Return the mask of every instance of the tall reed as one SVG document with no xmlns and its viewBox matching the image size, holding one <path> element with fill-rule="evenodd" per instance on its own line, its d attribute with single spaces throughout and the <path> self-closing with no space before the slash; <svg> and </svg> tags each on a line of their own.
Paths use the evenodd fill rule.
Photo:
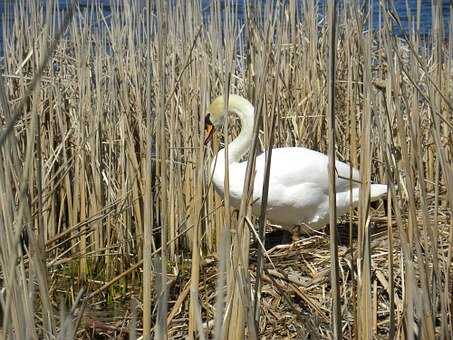
<svg viewBox="0 0 453 340">
<path fill-rule="evenodd" d="M 7 8 L 3 22 L 3 55 L 0 83 L 0 269 L 0 287 L 6 287 L 1 334 L 8 338 L 86 338 L 101 326 L 117 335 L 129 328 L 98 320 L 95 308 L 103 309 L 105 316 L 114 317 L 112 307 L 137 298 L 142 304 L 136 309 L 143 321 L 130 336 L 143 330 L 143 339 L 184 336 L 204 338 L 315 337 L 375 338 L 452 338 L 452 215 L 453 197 L 452 156 L 453 78 L 452 71 L 453 19 L 445 26 L 440 1 L 433 6 L 433 32 L 429 37 L 420 35 L 420 10 L 410 19 L 411 28 L 401 35 L 395 33 L 401 23 L 394 8 L 385 2 L 378 3 L 382 27 L 373 26 L 372 10 L 352 1 L 338 7 L 336 26 L 324 18 L 325 9 L 316 1 L 211 1 L 110 1 L 109 13 L 97 3 L 62 10 L 58 1 L 19 0 Z M 251 213 L 254 161 L 249 162 L 240 211 L 234 211 L 228 198 L 223 199 L 212 191 L 210 164 L 222 143 L 227 146 L 241 129 L 235 116 L 231 114 L 218 138 L 209 147 L 203 146 L 203 124 L 209 102 L 218 95 L 232 93 L 247 97 L 255 106 L 254 138 L 248 157 L 267 151 L 269 167 L 272 147 L 303 146 L 327 153 L 330 135 L 330 155 L 360 168 L 362 192 L 357 214 L 353 208 L 344 222 L 348 242 L 344 243 L 331 229 L 332 252 L 325 232 L 265 252 L 257 239 L 272 228 L 266 225 L 264 212 L 256 219 Z M 369 184 L 375 181 L 389 184 L 387 209 L 369 207 Z M 135 313 L 125 307 L 118 312 L 134 328 Z M 338 269 L 329 281 L 331 253 L 338 252 Z M 25 248 L 20 245 L 27 234 L 29 242 Z M 335 74 L 329 63 L 335 55 Z M 328 35 L 336 28 L 336 42 Z M 226 183 L 233 180 L 226 171 Z"/>
</svg>

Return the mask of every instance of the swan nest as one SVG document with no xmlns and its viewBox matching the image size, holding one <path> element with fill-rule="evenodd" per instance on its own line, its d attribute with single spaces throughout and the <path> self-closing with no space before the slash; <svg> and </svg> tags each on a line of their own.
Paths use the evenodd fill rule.
<svg viewBox="0 0 453 340">
<path fill-rule="evenodd" d="M 330 256 L 328 227 L 320 234 L 304 237 L 294 242 L 282 231 L 267 231 L 267 241 L 277 244 L 267 251 L 272 264 L 265 258 L 265 268 L 262 278 L 261 314 L 259 329 L 261 338 L 291 338 L 295 339 L 312 338 L 331 338 L 330 304 Z M 381 208 L 374 215 L 370 228 L 371 264 L 371 295 L 373 307 L 373 334 L 378 338 L 385 338 L 389 330 L 389 265 L 387 220 Z M 349 337 L 354 331 L 354 314 L 358 280 L 357 263 L 357 235 L 352 235 L 352 248 L 349 244 L 349 222 L 338 224 L 340 244 L 338 249 L 340 262 L 340 291 L 342 307 L 343 333 Z M 214 331 L 214 309 L 216 297 L 216 282 L 218 267 L 217 258 L 204 258 L 200 279 L 200 297 L 205 334 L 210 338 Z M 396 332 L 401 330 L 401 315 L 404 311 L 403 307 L 402 270 L 404 270 L 399 231 L 393 219 L 393 247 Z M 179 303 L 169 307 L 176 312 L 168 327 L 172 338 L 183 338 L 187 331 L 188 320 L 187 309 L 181 306 L 187 304 L 189 299 L 188 295 Z M 448 225 L 449 213 L 445 207 L 445 220 L 439 222 L 439 243 L 438 254 L 441 268 L 445 267 L 448 249 Z M 190 277 L 190 272 L 178 280 L 172 290 L 175 294 L 169 300 L 179 301 Z M 251 249 L 249 270 L 252 287 L 255 287 L 257 243 L 253 242 Z M 421 212 L 417 219 L 420 235 L 423 235 Z"/>
</svg>

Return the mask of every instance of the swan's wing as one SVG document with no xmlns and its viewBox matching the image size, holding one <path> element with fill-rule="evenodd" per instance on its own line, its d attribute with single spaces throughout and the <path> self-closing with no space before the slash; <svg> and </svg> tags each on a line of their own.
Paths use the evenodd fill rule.
<svg viewBox="0 0 453 340">
<path fill-rule="evenodd" d="M 270 177 L 270 187 L 275 186 L 281 186 L 289 188 L 305 183 L 317 186 L 321 192 L 328 193 L 329 184 L 328 183 L 328 157 L 321 153 L 309 149 L 303 148 L 289 147 L 291 148 L 278 148 L 273 150 L 272 157 Z M 349 165 L 343 162 L 336 160 L 336 170 L 337 174 L 336 187 L 337 192 L 349 190 L 351 169 Z M 255 189 L 261 188 L 263 183 L 265 166 L 265 153 L 257 157 L 256 170 Z M 352 169 L 352 187 L 358 186 L 359 174 L 356 169 Z"/>
</svg>

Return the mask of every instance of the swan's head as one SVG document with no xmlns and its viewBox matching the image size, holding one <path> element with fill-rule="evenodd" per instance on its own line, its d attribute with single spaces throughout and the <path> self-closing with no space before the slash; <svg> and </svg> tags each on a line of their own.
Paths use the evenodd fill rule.
<svg viewBox="0 0 453 340">
<path fill-rule="evenodd" d="M 224 119 L 225 115 L 225 101 L 223 96 L 218 96 L 208 107 L 207 114 L 205 117 L 205 125 L 206 137 L 204 143 L 205 145 L 209 143 L 213 136 L 215 130 L 220 128 L 223 124 Z"/>
<path fill-rule="evenodd" d="M 205 146 L 211 140 L 215 130 L 221 128 L 224 122 L 226 114 L 225 101 L 224 96 L 218 96 L 208 107 L 207 114 L 205 118 L 205 132 L 206 130 Z M 243 97 L 236 95 L 230 94 L 228 102 L 228 111 L 238 114 L 242 120 L 245 116 L 250 114 L 252 120 L 253 122 L 253 107 L 251 103 Z"/>
</svg>

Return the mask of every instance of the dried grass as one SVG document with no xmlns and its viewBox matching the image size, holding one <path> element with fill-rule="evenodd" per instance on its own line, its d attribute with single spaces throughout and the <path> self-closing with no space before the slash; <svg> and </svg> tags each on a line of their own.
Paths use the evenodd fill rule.
<svg viewBox="0 0 453 340">
<path fill-rule="evenodd" d="M 4 45 L 0 83 L 0 285 L 6 288 L 2 300 L 2 338 L 89 338 L 93 337 L 194 338 L 330 338 L 337 323 L 344 338 L 452 338 L 452 315 L 453 173 L 452 169 L 453 67 L 453 20 L 450 16 L 448 41 L 444 33 L 439 1 L 433 8 L 433 34 L 425 38 L 410 30 L 406 36 L 395 36 L 391 28 L 400 24 L 394 10 L 381 3 L 382 28 L 371 30 L 370 12 L 350 1 L 338 10 L 336 46 L 327 34 L 331 28 L 314 1 L 250 1 L 244 6 L 216 0 L 204 9 L 199 1 L 175 1 L 171 9 L 165 0 L 123 2 L 112 0 L 109 17 L 98 6 L 76 7 L 74 14 L 59 10 L 57 1 L 50 1 L 45 9 L 40 1 L 22 0 L 12 4 L 13 21 L 3 20 Z M 328 135 L 335 135 L 335 157 L 360 168 L 363 188 L 357 215 L 352 209 L 339 228 L 337 299 L 332 299 L 330 242 L 327 234 L 309 236 L 289 245 L 280 245 L 263 254 L 251 228 L 250 198 L 245 196 L 238 213 L 212 191 L 208 170 L 213 153 L 203 146 L 203 124 L 208 102 L 218 94 L 238 93 L 253 101 L 258 119 L 250 155 L 279 146 L 301 145 L 328 153 Z M 371 180 L 392 184 L 386 208 L 370 209 L 367 191 Z M 225 127 L 225 145 L 241 128 L 232 116 Z M 328 89 L 335 94 L 334 120 L 327 126 Z M 336 51 L 336 77 L 329 76 L 328 51 Z M 269 229 L 262 214 L 256 225 L 258 235 Z M 250 161 L 245 189 L 252 184 L 253 165 Z M 332 323 L 333 300 L 341 307 Z M 28 238 L 28 249 L 21 248 L 21 240 Z M 415 16 L 413 24 L 418 28 L 420 17 Z M 213 151 L 219 148 L 219 140 L 214 141 Z"/>
</svg>

